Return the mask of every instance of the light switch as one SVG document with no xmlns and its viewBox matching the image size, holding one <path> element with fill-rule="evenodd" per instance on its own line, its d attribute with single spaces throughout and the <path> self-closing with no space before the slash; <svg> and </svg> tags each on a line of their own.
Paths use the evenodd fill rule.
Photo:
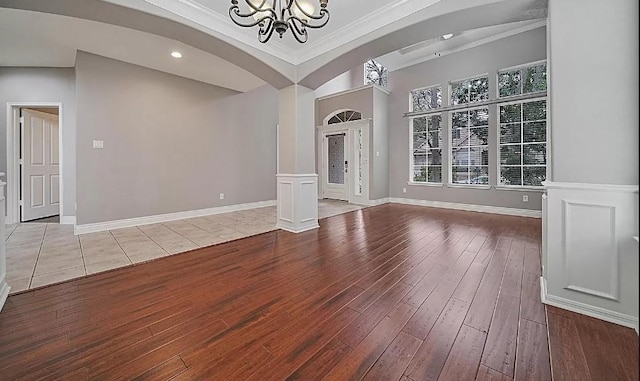
<svg viewBox="0 0 640 381">
<path fill-rule="evenodd" d="M 93 140 L 93 148 L 98 149 L 103 149 L 104 145 L 103 141 L 101 140 Z"/>
<path fill-rule="evenodd" d="M 380 156 L 380 152 L 378 151 L 376 151 L 376 156 L 379 157 Z"/>
</svg>

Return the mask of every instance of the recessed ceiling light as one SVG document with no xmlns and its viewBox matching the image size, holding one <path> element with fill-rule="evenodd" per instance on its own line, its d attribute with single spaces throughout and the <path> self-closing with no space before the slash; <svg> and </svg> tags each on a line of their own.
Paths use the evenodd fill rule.
<svg viewBox="0 0 640 381">
<path fill-rule="evenodd" d="M 445 40 L 451 39 L 449 38 L 453 37 L 453 34 L 449 33 L 450 34 L 446 34 L 441 37 Z"/>
<path fill-rule="evenodd" d="M 172 53 L 171 51 L 171 56 L 175 58 L 182 58 L 182 54 L 181 53 L 177 51 L 173 51 Z"/>
</svg>

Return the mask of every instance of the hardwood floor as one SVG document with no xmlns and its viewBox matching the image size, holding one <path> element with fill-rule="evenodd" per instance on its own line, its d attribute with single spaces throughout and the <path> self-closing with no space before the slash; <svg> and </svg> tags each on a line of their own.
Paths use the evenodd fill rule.
<svg viewBox="0 0 640 381">
<path fill-rule="evenodd" d="M 544 306 L 539 302 L 540 248 L 540 220 L 535 219 L 389 204 L 323 219 L 320 229 L 296 235 L 279 230 L 11 296 L 0 316 L 0 380 L 36 379 L 157 380 L 404 380 L 547 380 L 551 378 Z M 600 354 L 585 349 L 582 356 L 591 361 Z"/>
</svg>

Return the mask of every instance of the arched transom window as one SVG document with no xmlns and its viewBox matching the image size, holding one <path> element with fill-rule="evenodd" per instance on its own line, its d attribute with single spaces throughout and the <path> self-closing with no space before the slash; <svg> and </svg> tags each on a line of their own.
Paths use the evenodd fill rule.
<svg viewBox="0 0 640 381">
<path fill-rule="evenodd" d="M 335 124 L 347 122 L 352 121 L 361 120 L 362 116 L 360 112 L 352 110 L 344 110 L 346 111 L 341 111 L 337 113 L 330 118 L 327 123 L 330 124 Z"/>
</svg>

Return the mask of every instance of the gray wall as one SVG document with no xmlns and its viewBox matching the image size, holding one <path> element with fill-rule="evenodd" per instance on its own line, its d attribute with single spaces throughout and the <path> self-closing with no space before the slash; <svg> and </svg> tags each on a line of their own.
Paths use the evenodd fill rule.
<svg viewBox="0 0 640 381">
<path fill-rule="evenodd" d="M 373 118 L 373 87 L 367 87 L 335 97 L 333 97 L 317 100 L 315 113 L 316 117 L 316 126 L 322 126 L 325 118 L 336 111 L 346 109 L 351 109 L 361 112 L 363 119 Z"/>
<path fill-rule="evenodd" d="M 278 119 L 277 91 L 267 86 L 243 94 L 79 51 L 76 64 L 77 126 L 78 224 L 83 224 L 275 199 L 276 147 L 276 126 Z M 92 140 L 104 140 L 104 149 L 92 149 Z M 225 200 L 218 199 L 220 192 L 225 194 Z"/>
<path fill-rule="evenodd" d="M 62 165 L 64 196 L 63 203 L 65 216 L 75 216 L 76 186 L 76 170 L 75 163 L 76 151 L 75 140 L 76 136 L 75 101 L 75 76 L 73 68 L 20 68 L 0 67 L 0 127 L 0 172 L 6 172 L 6 147 L 7 128 L 11 127 L 6 125 L 6 106 L 8 102 L 61 102 L 63 106 L 62 147 L 64 154 Z"/>
<path fill-rule="evenodd" d="M 389 95 L 378 88 L 373 88 L 373 130 L 371 146 L 371 162 L 373 164 L 370 170 L 372 180 L 372 191 L 369 198 L 374 200 L 389 197 L 389 148 L 388 140 L 389 130 Z"/>
<path fill-rule="evenodd" d="M 620 0 L 603 1 L 595 0 L 556 0 L 549 3 L 550 65 L 550 98 L 551 104 L 553 181 L 564 182 L 614 184 L 638 184 L 638 84 L 638 1 Z"/>
<path fill-rule="evenodd" d="M 410 158 L 409 119 L 401 117 L 409 110 L 409 92 L 413 89 L 430 85 L 440 84 L 443 88 L 443 100 L 448 99 L 448 85 L 450 81 L 482 74 L 489 73 L 490 99 L 495 99 L 497 92 L 497 70 L 544 59 L 546 58 L 546 31 L 543 27 L 531 31 L 506 38 L 399 70 L 390 73 L 391 95 L 390 99 L 389 164 L 389 193 L 391 197 L 397 197 L 435 201 L 541 210 L 541 192 L 527 191 L 498 190 L 494 188 L 488 190 L 418 185 L 408 185 Z M 490 106 L 490 143 L 489 168 L 490 183 L 495 185 L 497 181 L 497 106 Z M 449 155 L 444 155 L 443 168 L 447 167 Z M 524 194 L 529 195 L 529 203 L 521 202 Z M 448 113 L 443 113 L 443 121 L 448 121 Z M 444 183 L 448 173 L 445 168 Z M 407 192 L 403 193 L 405 187 Z"/>
</svg>

